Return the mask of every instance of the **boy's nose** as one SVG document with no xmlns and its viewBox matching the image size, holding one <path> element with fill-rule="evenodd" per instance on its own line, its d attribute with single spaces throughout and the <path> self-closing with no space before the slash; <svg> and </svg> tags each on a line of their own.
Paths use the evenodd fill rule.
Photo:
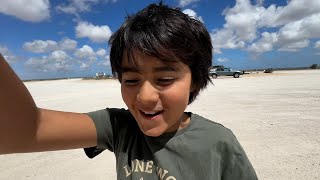
<svg viewBox="0 0 320 180">
<path fill-rule="evenodd" d="M 153 108 L 157 104 L 159 97 L 159 93 L 157 89 L 148 81 L 145 81 L 142 85 L 139 92 L 137 96 L 137 100 L 139 104 L 143 106 L 143 108 Z"/>
</svg>

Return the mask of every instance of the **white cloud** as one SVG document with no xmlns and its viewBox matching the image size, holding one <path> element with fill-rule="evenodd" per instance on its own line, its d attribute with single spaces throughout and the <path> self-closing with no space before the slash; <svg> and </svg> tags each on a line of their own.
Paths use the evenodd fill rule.
<svg viewBox="0 0 320 180">
<path fill-rule="evenodd" d="M 318 0 L 293 0 L 289 1 L 288 5 L 284 7 L 278 7 L 275 14 L 275 24 L 282 25 L 286 24 L 291 22 L 300 20 L 311 15 L 319 13 L 320 9 L 320 1 Z"/>
<path fill-rule="evenodd" d="M 102 60 L 104 61 L 100 61 L 98 64 L 98 66 L 110 67 L 111 65 L 110 66 L 110 61 L 108 60 Z"/>
<path fill-rule="evenodd" d="M 49 59 L 52 59 L 59 62 L 64 61 L 70 58 L 70 56 L 65 52 L 61 50 L 57 50 L 57 51 L 52 52 L 49 57 Z"/>
<path fill-rule="evenodd" d="M 239 40 L 251 42 L 252 41 L 257 37 L 256 33 L 257 29 L 257 22 L 259 19 L 259 14 L 261 11 L 261 7 L 252 6 L 249 0 L 237 0 L 237 1 L 236 5 L 232 8 L 226 9 L 224 10 L 223 15 L 225 15 L 226 25 L 225 23 L 224 28 L 232 30 L 235 33 Z"/>
<path fill-rule="evenodd" d="M 103 55 L 97 64 L 99 66 L 110 67 L 111 66 L 110 61 L 110 56 L 108 55 L 104 55 L 104 57 Z"/>
<path fill-rule="evenodd" d="M 81 48 L 76 50 L 75 54 L 74 55 L 79 58 L 83 59 L 87 59 L 92 61 L 97 59 L 96 56 L 95 52 L 94 51 L 90 46 L 86 45 L 85 45 Z"/>
<path fill-rule="evenodd" d="M 226 58 L 218 58 L 217 61 L 222 63 L 223 62 L 228 62 L 230 60 Z"/>
<path fill-rule="evenodd" d="M 201 1 L 199 0 L 179 0 L 179 6 L 182 6 L 183 7 L 193 3 L 196 2 Z"/>
<path fill-rule="evenodd" d="M 210 34 L 213 42 L 212 43 L 214 47 L 215 53 L 221 54 L 220 53 L 222 48 L 229 49 L 234 49 L 243 48 L 245 44 L 244 41 L 240 41 L 236 35 L 232 30 L 228 29 L 224 29 L 217 31 L 212 31 L 214 32 Z"/>
<path fill-rule="evenodd" d="M 26 21 L 35 22 L 39 22 L 50 18 L 50 4 L 49 0 L 1 0 L 0 11 L 0 13 L 6 14 L 7 15 L 14 16 L 22 20 Z"/>
<path fill-rule="evenodd" d="M 281 51 L 285 51 L 294 52 L 298 51 L 298 49 L 304 48 L 308 46 L 310 42 L 309 40 L 301 40 L 301 41 L 289 43 L 281 46 L 282 47 L 278 50 Z"/>
<path fill-rule="evenodd" d="M 57 50 L 75 50 L 77 46 L 77 41 L 67 38 L 63 38 L 58 44 L 56 41 L 50 40 L 35 40 L 31 42 L 25 42 L 23 46 L 24 49 L 31 52 L 38 53 L 48 53 Z"/>
<path fill-rule="evenodd" d="M 264 0 L 256 0 L 257 5 L 262 6 L 264 2 Z"/>
<path fill-rule="evenodd" d="M 33 57 L 27 60 L 25 64 L 28 67 L 33 69 L 37 71 L 44 72 L 48 72 L 49 70 L 47 69 L 53 66 L 49 66 L 45 64 L 48 64 L 48 61 L 46 56 L 43 56 L 40 58 Z"/>
<path fill-rule="evenodd" d="M 186 9 L 182 11 L 184 13 L 195 19 L 196 19 L 202 22 L 203 24 L 204 22 L 202 17 L 197 15 L 197 14 L 194 10 L 190 9 Z"/>
<path fill-rule="evenodd" d="M 58 43 L 52 40 L 45 40 L 47 41 L 39 40 L 35 40 L 31 42 L 28 42 L 24 43 L 23 48 L 28 51 L 37 53 L 41 53 L 50 52 L 58 49 Z"/>
<path fill-rule="evenodd" d="M 49 56 L 35 57 L 33 57 L 27 60 L 25 64 L 28 68 L 30 68 L 35 71 L 42 72 L 67 72 L 71 70 L 72 62 L 72 58 L 65 52 L 61 50 L 57 50 L 59 51 L 55 51 L 49 54 Z"/>
<path fill-rule="evenodd" d="M 278 35 L 275 33 L 264 32 L 263 34 L 262 32 L 262 38 L 257 41 L 258 42 L 253 43 L 248 47 L 248 51 L 256 53 L 261 53 L 273 50 L 273 44 L 277 42 L 278 40 Z"/>
<path fill-rule="evenodd" d="M 69 3 L 66 4 L 66 3 L 58 5 L 56 8 L 59 11 L 69 14 L 75 14 L 83 12 L 87 12 L 91 10 L 91 7 L 99 2 L 99 0 L 69 0 Z"/>
<path fill-rule="evenodd" d="M 309 16 L 319 13 L 320 9 L 320 1 L 316 0 L 310 0 L 306 1 L 302 0 L 292 0 L 285 6 L 277 6 L 273 4 L 266 8 L 258 6 L 259 7 L 255 6 L 255 8 L 259 11 L 258 14 L 261 17 L 258 19 L 258 23 L 259 27 L 279 27 L 295 21 L 301 20 Z"/>
<path fill-rule="evenodd" d="M 110 66 L 110 62 L 109 49 L 107 50 L 105 50 L 101 48 L 102 49 L 99 49 L 96 53 L 99 57 L 99 59 L 97 65 L 97 66 L 101 66 L 109 68 Z"/>
<path fill-rule="evenodd" d="M 95 53 L 99 56 L 105 56 L 106 54 L 106 50 L 102 49 L 100 49 Z"/>
<path fill-rule="evenodd" d="M 25 66 L 35 71 L 43 72 L 47 73 L 48 72 L 67 72 L 72 71 L 73 68 L 79 68 L 83 70 L 90 68 L 93 63 L 96 62 L 98 53 L 102 59 L 106 59 L 107 55 L 105 50 L 101 49 L 98 50 L 97 53 L 89 46 L 85 45 L 80 48 L 75 50 L 71 57 L 67 52 L 67 50 L 73 50 L 76 48 L 77 42 L 68 38 L 65 38 L 58 43 L 50 43 L 55 45 L 56 49 L 48 48 L 46 41 L 37 40 L 36 42 L 42 42 L 40 43 L 36 43 L 30 42 L 31 46 L 26 45 L 25 48 L 29 48 L 31 47 L 34 49 L 29 49 L 33 52 L 37 52 L 50 53 L 40 57 L 34 57 L 30 58 L 26 61 Z"/>
<path fill-rule="evenodd" d="M 3 55 L 8 53 L 9 51 L 7 47 L 5 46 L 0 45 L 0 53 Z"/>
<path fill-rule="evenodd" d="M 319 48 L 320 50 L 320 40 L 316 42 L 314 46 L 314 48 Z"/>
<path fill-rule="evenodd" d="M 260 10 L 251 5 L 249 0 L 237 0 L 235 7 L 225 9 L 223 13 L 225 17 L 226 23 L 224 24 L 222 29 L 217 30 L 213 30 L 210 34 L 212 38 L 213 42 L 213 46 L 217 52 L 221 52 L 220 48 L 221 49 L 240 49 L 244 47 L 247 42 L 252 42 L 257 36 L 257 19 L 259 19 L 258 13 Z"/>
<path fill-rule="evenodd" d="M 67 38 L 62 39 L 59 43 L 59 47 L 63 50 L 73 50 L 77 48 L 77 41 Z"/>
<path fill-rule="evenodd" d="M 279 40 L 278 45 L 279 43 L 280 50 L 284 50 L 295 51 L 298 49 L 304 48 L 308 46 L 310 40 L 308 39 L 316 38 L 320 38 L 320 13 L 310 16 L 298 21 L 291 22 L 280 28 L 279 32 Z"/>
<path fill-rule="evenodd" d="M 113 3 L 117 1 L 118 0 L 69 0 L 69 2 L 68 3 L 64 3 L 57 6 L 56 7 L 57 10 L 61 12 L 69 14 L 73 14 L 77 16 L 79 16 L 79 13 L 86 12 L 90 12 L 93 6 L 102 2 L 103 3 L 109 2 Z"/>
<path fill-rule="evenodd" d="M 96 26 L 90 23 L 86 22 L 79 22 L 75 29 L 76 31 L 76 35 L 79 39 L 80 38 L 88 37 L 91 41 L 99 43 L 106 42 L 110 37 L 112 33 L 112 32 L 108 26 L 106 25 L 100 26 Z"/>
<path fill-rule="evenodd" d="M 221 49 L 242 49 L 247 46 L 249 52 L 261 53 L 276 49 L 283 51 L 296 51 L 309 45 L 310 39 L 316 38 L 320 38 L 320 0 L 310 0 L 306 1 L 302 0 L 290 0 L 286 6 L 281 6 L 271 5 L 266 8 L 262 6 L 263 2 L 262 0 L 256 0 L 257 4 L 252 5 L 250 0 L 236 0 L 236 5 L 233 7 L 225 9 L 223 13 L 225 17 L 226 22 L 220 30 L 214 30 L 210 33 L 213 41 L 213 45 L 217 52 L 221 52 Z M 273 28 L 271 33 L 268 28 Z M 260 31 L 264 32 L 260 35 Z"/>
<path fill-rule="evenodd" d="M 0 52 L 7 62 L 10 63 L 15 62 L 19 60 L 18 57 L 11 53 L 10 51 L 6 46 L 0 45 Z"/>
<path fill-rule="evenodd" d="M 80 69 L 84 70 L 89 68 L 90 66 L 90 65 L 82 62 L 81 64 L 80 62 Z"/>
<path fill-rule="evenodd" d="M 286 39 L 294 39 L 313 38 L 319 38 L 320 36 L 320 30 L 319 32 L 320 26 L 320 12 L 317 14 L 315 14 L 302 19 L 302 20 L 292 22 L 287 24 L 281 28 L 279 32 L 281 36 L 285 38 Z"/>
</svg>

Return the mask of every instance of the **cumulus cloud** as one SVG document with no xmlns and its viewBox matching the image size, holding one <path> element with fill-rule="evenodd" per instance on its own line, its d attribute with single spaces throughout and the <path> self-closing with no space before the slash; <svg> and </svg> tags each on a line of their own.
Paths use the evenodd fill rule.
<svg viewBox="0 0 320 180">
<path fill-rule="evenodd" d="M 118 0 L 70 0 L 66 3 L 63 3 L 57 6 L 56 5 L 56 9 L 60 12 L 66 13 L 68 14 L 72 14 L 78 16 L 79 16 L 79 13 L 86 12 L 87 12 L 91 11 L 92 7 L 93 6 L 102 2 L 104 3 L 108 2 L 112 2 L 113 3 L 117 1 Z"/>
<path fill-rule="evenodd" d="M 8 53 L 9 51 L 7 47 L 2 45 L 0 45 L 0 53 L 3 55 Z"/>
<path fill-rule="evenodd" d="M 221 53 L 221 49 L 237 49 L 244 48 L 246 42 L 251 42 L 257 37 L 256 33 L 257 29 L 257 20 L 259 17 L 256 12 L 259 11 L 251 5 L 249 0 L 237 0 L 235 7 L 225 9 L 223 13 L 225 17 L 226 22 L 222 29 L 218 29 L 213 30 L 210 34 L 212 38 L 214 48 L 216 52 Z"/>
<path fill-rule="evenodd" d="M 298 49 L 304 48 L 308 46 L 310 41 L 308 40 L 301 40 L 301 41 L 289 43 L 281 46 L 278 50 L 281 51 L 285 51 L 294 52 L 298 51 Z"/>
<path fill-rule="evenodd" d="M 77 41 L 67 38 L 62 39 L 59 43 L 59 47 L 63 50 L 73 50 L 77 48 Z"/>
<path fill-rule="evenodd" d="M 70 72 L 76 69 L 77 71 L 82 70 L 86 70 L 90 69 L 93 65 L 97 65 L 101 66 L 110 67 L 110 59 L 108 54 L 107 56 L 107 51 L 101 48 L 96 51 L 88 45 L 84 45 L 80 48 L 76 49 L 77 42 L 73 40 L 68 38 L 63 38 L 57 45 L 57 49 L 49 51 L 46 50 L 46 46 L 39 46 L 43 49 L 39 48 L 37 52 L 44 52 L 45 55 L 38 57 L 34 57 L 30 58 L 26 61 L 25 66 L 33 71 L 37 71 L 42 73 L 59 72 Z M 0 52 L 7 52 L 7 49 L 0 45 Z M 34 53 L 36 49 L 32 49 Z"/>
<path fill-rule="evenodd" d="M 257 0 L 257 4 L 253 5 L 250 0 L 236 0 L 235 6 L 224 10 L 223 14 L 226 22 L 221 29 L 215 29 L 210 33 L 213 41 L 213 45 L 217 52 L 221 52 L 221 49 L 240 49 L 247 48 L 248 51 L 258 53 L 262 53 L 276 49 L 282 51 L 297 51 L 302 48 L 309 46 L 310 39 L 316 38 L 320 38 L 320 1 L 316 0 L 310 0 L 306 1 L 300 0 L 290 0 L 286 6 L 277 6 L 272 4 L 268 7 L 262 7 L 263 1 Z"/>
<path fill-rule="evenodd" d="M 96 26 L 90 23 L 86 22 L 82 21 L 84 22 L 79 22 L 75 29 L 76 31 L 76 35 L 78 38 L 82 38 L 86 37 L 90 39 L 91 41 L 99 43 L 106 42 L 110 37 L 112 33 L 112 32 L 108 26 L 106 25 L 100 26 Z"/>
<path fill-rule="evenodd" d="M 281 28 L 280 27 L 279 34 L 279 41 L 280 49 L 284 50 L 288 49 L 288 51 L 294 51 L 308 46 L 310 40 L 308 39 L 316 38 L 320 38 L 320 13 L 314 15 L 312 15 L 301 20 L 292 22 L 287 24 Z"/>
<path fill-rule="evenodd" d="M 99 66 L 110 67 L 111 66 L 110 61 L 110 57 L 109 56 L 105 56 L 105 59 L 99 62 L 98 65 Z"/>
<path fill-rule="evenodd" d="M 106 50 L 102 49 L 100 49 L 95 53 L 99 56 L 105 56 L 106 54 Z"/>
<path fill-rule="evenodd" d="M 49 59 L 53 59 L 59 62 L 64 61 L 70 58 L 70 56 L 65 52 L 61 50 L 57 50 L 57 51 L 52 52 L 49 57 Z"/>
<path fill-rule="evenodd" d="M 36 53 L 41 53 L 50 52 L 55 50 L 58 49 L 58 43 L 52 40 L 35 40 L 31 42 L 28 42 L 24 43 L 23 48 L 28 51 Z"/>
<path fill-rule="evenodd" d="M 203 23 L 204 23 L 204 22 L 202 17 L 197 15 L 197 14 L 194 10 L 190 9 L 186 9 L 182 11 L 184 13 L 195 19 L 197 19 Z"/>
<path fill-rule="evenodd" d="M 260 11 L 256 9 L 251 5 L 249 0 L 237 0 L 236 6 L 230 9 L 226 9 L 224 12 L 226 22 L 225 27 L 227 29 L 232 30 L 237 37 L 238 40 L 247 41 L 251 41 L 255 39 L 256 37 L 257 20 L 259 17 L 257 11 Z"/>
<path fill-rule="evenodd" d="M 86 45 L 85 44 L 82 48 L 75 50 L 77 51 L 73 54 L 77 57 L 83 59 L 87 59 L 91 61 L 93 61 L 97 59 L 96 57 L 96 53 L 94 51 L 90 46 Z"/>
<path fill-rule="evenodd" d="M 309 16 L 297 21 L 294 21 L 285 25 L 280 28 L 278 32 L 270 33 L 266 32 L 262 33 L 261 38 L 256 43 L 252 43 L 247 50 L 257 52 L 264 52 L 272 50 L 272 47 L 277 47 L 279 51 L 284 51 L 295 52 L 302 48 L 308 47 L 310 43 L 309 39 L 318 38 L 320 37 L 320 13 L 313 15 Z"/>
<path fill-rule="evenodd" d="M 224 62 L 228 62 L 230 60 L 226 58 L 218 58 L 217 61 L 223 63 Z"/>
<path fill-rule="evenodd" d="M 87 12 L 91 10 L 91 7 L 99 2 L 99 0 L 70 0 L 68 1 L 70 2 L 61 4 L 56 7 L 57 10 L 68 14 L 75 14 L 83 12 Z"/>
<path fill-rule="evenodd" d="M 89 69 L 90 65 L 85 63 L 81 62 L 79 67 L 80 67 L 81 70 L 84 70 Z"/>
<path fill-rule="evenodd" d="M 274 12 L 269 13 L 273 16 L 273 22 L 270 22 L 273 24 L 267 24 L 270 26 L 277 26 L 286 24 L 295 21 L 301 20 L 305 18 L 314 14 L 318 14 L 320 10 L 320 1 L 316 0 L 307 0 L 309 1 L 301 0 L 290 0 L 287 6 L 280 6 L 276 8 L 274 8 Z"/>
<path fill-rule="evenodd" d="M 31 52 L 38 53 L 48 53 L 57 50 L 75 50 L 77 46 L 77 41 L 67 38 L 63 38 L 58 44 L 56 41 L 50 40 L 35 40 L 31 42 L 25 42 L 23 46 L 24 49 Z"/>
<path fill-rule="evenodd" d="M 248 48 L 249 51 L 257 53 L 261 53 L 273 50 L 273 46 L 278 40 L 278 35 L 275 33 L 264 32 L 263 34 L 262 32 L 262 38 L 260 39 L 256 42 L 251 44 Z"/>
<path fill-rule="evenodd" d="M 319 48 L 320 50 L 320 40 L 316 42 L 314 46 L 314 48 Z"/>
<path fill-rule="evenodd" d="M 97 56 L 99 56 L 99 59 L 97 64 L 98 66 L 102 66 L 106 68 L 106 67 L 110 67 L 110 62 L 109 49 L 106 51 L 105 49 L 101 49 L 101 48 L 97 51 L 96 52 Z"/>
<path fill-rule="evenodd" d="M 256 3 L 261 6 L 263 5 L 264 1 L 265 0 L 256 0 Z"/>
<path fill-rule="evenodd" d="M 61 50 L 56 50 L 58 51 L 53 51 L 53 52 L 48 55 L 50 56 L 34 57 L 30 58 L 26 61 L 25 66 L 39 72 L 67 72 L 71 70 L 72 62 L 72 58 L 65 52 Z"/>
<path fill-rule="evenodd" d="M 0 52 L 4 58 L 5 58 L 8 63 L 12 63 L 18 61 L 19 59 L 18 57 L 11 53 L 11 52 L 6 46 L 2 45 L 0 45 Z"/>
<path fill-rule="evenodd" d="M 109 57 L 107 54 L 106 50 L 101 48 L 95 52 L 91 46 L 87 45 L 83 45 L 80 49 L 75 49 L 77 42 L 69 38 L 65 38 L 58 43 L 59 48 L 46 53 L 46 55 L 39 57 L 34 57 L 30 58 L 26 61 L 25 66 L 35 71 L 38 71 L 43 73 L 52 72 L 69 72 L 74 69 L 81 70 L 86 70 L 90 68 L 94 64 L 101 62 L 109 61 Z M 71 48 L 74 52 L 70 55 L 68 53 Z M 103 64 L 98 65 L 105 65 L 105 63 L 101 63 Z M 97 55 L 99 58 L 98 60 Z M 40 51 L 43 52 L 45 51 Z"/>
<path fill-rule="evenodd" d="M 211 37 L 213 42 L 215 54 L 216 53 L 220 54 L 222 52 L 219 50 L 223 48 L 228 49 L 236 49 L 243 48 L 245 44 L 245 42 L 240 40 L 232 30 L 226 28 L 218 31 L 214 31 L 211 33 Z"/>
<path fill-rule="evenodd" d="M 79 65 L 79 68 L 82 70 L 87 70 L 94 66 L 100 67 L 100 69 L 109 68 L 110 66 L 110 60 L 109 55 L 102 53 L 104 50 L 101 49 L 97 51 L 96 54 L 99 57 L 92 58 L 82 59 L 78 61 Z M 99 51 L 102 54 L 98 55 L 98 53 Z M 103 54 L 105 55 L 102 55 Z M 102 67 L 104 68 L 101 68 Z"/>
<path fill-rule="evenodd" d="M 179 0 L 179 6 L 185 7 L 186 6 L 193 3 L 200 1 L 201 0 Z"/>
<path fill-rule="evenodd" d="M 1 0 L 0 11 L 0 13 L 6 14 L 7 15 L 14 16 L 19 19 L 26 21 L 35 22 L 39 22 L 50 18 L 50 4 L 49 0 Z"/>
</svg>

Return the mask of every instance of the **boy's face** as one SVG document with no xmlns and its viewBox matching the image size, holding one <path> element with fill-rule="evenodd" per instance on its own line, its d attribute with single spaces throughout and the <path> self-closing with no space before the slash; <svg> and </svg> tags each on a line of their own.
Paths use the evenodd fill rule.
<svg viewBox="0 0 320 180">
<path fill-rule="evenodd" d="M 135 58 L 136 68 L 129 65 L 126 54 L 124 53 L 124 58 L 122 64 L 123 70 L 121 84 L 121 90 L 123 99 L 129 109 L 129 110 L 136 120 L 142 132 L 147 135 L 154 137 L 159 136 L 165 132 L 172 132 L 182 127 L 181 120 L 187 118 L 184 111 L 188 104 L 189 96 L 191 85 L 191 72 L 188 66 L 180 62 L 173 62 L 165 64 L 160 60 L 154 57 L 139 53 L 135 53 Z"/>
</svg>

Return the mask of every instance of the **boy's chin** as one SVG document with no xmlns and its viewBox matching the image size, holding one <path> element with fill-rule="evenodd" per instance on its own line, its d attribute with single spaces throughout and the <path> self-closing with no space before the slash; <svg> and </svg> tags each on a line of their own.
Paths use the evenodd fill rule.
<svg viewBox="0 0 320 180">
<path fill-rule="evenodd" d="M 149 130 L 146 130 L 142 132 L 147 136 L 154 137 L 156 137 L 161 136 L 164 132 L 165 134 L 165 130 L 162 131 L 158 129 L 153 129 Z"/>
</svg>

